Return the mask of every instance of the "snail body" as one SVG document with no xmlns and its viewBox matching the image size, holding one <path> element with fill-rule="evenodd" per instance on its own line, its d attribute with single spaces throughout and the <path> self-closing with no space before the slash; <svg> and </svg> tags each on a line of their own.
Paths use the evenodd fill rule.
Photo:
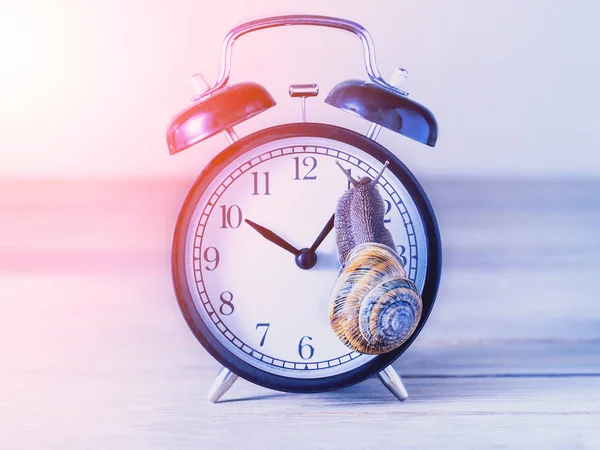
<svg viewBox="0 0 600 450">
<path fill-rule="evenodd" d="M 341 268 L 331 292 L 329 307 L 330 324 L 338 337 L 346 346 L 361 353 L 370 354 L 386 353 L 400 346 L 412 335 L 418 324 L 422 311 L 422 302 L 418 289 L 407 276 L 401 259 L 397 254 L 391 233 L 384 226 L 384 202 L 377 189 L 377 183 L 385 167 L 375 179 L 367 177 L 355 180 L 344 170 L 352 185 L 340 198 L 336 207 L 334 225 Z"/>
</svg>

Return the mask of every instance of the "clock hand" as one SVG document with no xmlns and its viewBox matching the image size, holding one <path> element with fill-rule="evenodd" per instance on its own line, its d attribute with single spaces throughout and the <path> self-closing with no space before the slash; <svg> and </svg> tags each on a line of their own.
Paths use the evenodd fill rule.
<svg viewBox="0 0 600 450">
<path fill-rule="evenodd" d="M 252 221 L 245 219 L 245 222 L 258 232 L 260 234 L 268 240 L 282 248 L 295 255 L 299 255 L 300 251 L 294 247 L 282 238 L 275 233 L 268 229 Z"/>
<path fill-rule="evenodd" d="M 334 226 L 334 220 L 335 214 L 333 214 L 323 229 L 310 248 L 310 252 L 315 252 L 318 247 L 327 236 Z"/>
</svg>

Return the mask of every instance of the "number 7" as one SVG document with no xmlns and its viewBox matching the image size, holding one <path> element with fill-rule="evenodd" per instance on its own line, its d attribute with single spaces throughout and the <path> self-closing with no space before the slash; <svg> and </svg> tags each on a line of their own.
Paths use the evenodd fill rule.
<svg viewBox="0 0 600 450">
<path fill-rule="evenodd" d="M 258 323 L 255 329 L 257 329 L 260 327 L 266 327 L 266 328 L 263 335 L 259 345 L 262 346 L 263 346 L 266 336 L 267 333 L 270 326 L 270 323 Z"/>
</svg>

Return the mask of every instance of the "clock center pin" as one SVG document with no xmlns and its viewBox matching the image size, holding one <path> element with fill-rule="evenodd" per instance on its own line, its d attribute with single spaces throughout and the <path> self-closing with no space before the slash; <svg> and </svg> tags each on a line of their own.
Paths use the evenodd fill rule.
<svg viewBox="0 0 600 450">
<path fill-rule="evenodd" d="M 300 253 L 294 258 L 298 267 L 304 270 L 308 270 L 315 266 L 317 262 L 317 257 L 316 253 L 308 248 L 304 248 L 300 250 Z"/>
</svg>

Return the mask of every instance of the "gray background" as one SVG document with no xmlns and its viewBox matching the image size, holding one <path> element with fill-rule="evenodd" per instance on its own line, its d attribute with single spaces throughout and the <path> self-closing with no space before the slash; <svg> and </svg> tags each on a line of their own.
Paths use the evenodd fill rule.
<svg viewBox="0 0 600 450">
<path fill-rule="evenodd" d="M 202 144 L 194 151 L 168 158 L 163 135 L 172 116 L 187 105 L 193 92 L 186 79 L 199 71 L 213 84 L 218 72 L 222 39 L 229 30 L 241 22 L 270 15 L 304 13 L 339 16 L 360 22 L 372 33 L 382 74 L 389 77 L 396 66 L 406 68 L 410 74 L 405 86 L 413 98 L 433 110 L 440 124 L 440 143 L 434 151 L 385 131 L 380 141 L 396 150 L 416 173 L 440 177 L 584 177 L 600 175 L 598 111 L 600 64 L 596 55 L 600 34 L 600 11 L 596 2 L 546 0 L 508 1 L 445 0 L 363 1 L 309 0 L 297 2 L 230 0 L 224 4 L 198 0 L 161 1 L 109 0 L 104 2 L 57 0 L 43 1 L 3 3 L 0 16 L 2 42 L 0 136 L 0 176 L 37 176 L 123 178 L 191 176 L 226 145 L 221 136 Z M 241 134 L 273 124 L 300 120 L 300 101 L 288 98 L 287 87 L 293 83 L 319 83 L 322 96 L 309 101 L 309 120 L 333 122 L 360 130 L 368 125 L 323 103 L 323 98 L 335 84 L 348 78 L 365 78 L 359 41 L 347 32 L 299 27 L 258 32 L 241 38 L 234 49 L 232 81 L 257 81 L 268 87 L 280 106 L 238 127 Z"/>
</svg>

